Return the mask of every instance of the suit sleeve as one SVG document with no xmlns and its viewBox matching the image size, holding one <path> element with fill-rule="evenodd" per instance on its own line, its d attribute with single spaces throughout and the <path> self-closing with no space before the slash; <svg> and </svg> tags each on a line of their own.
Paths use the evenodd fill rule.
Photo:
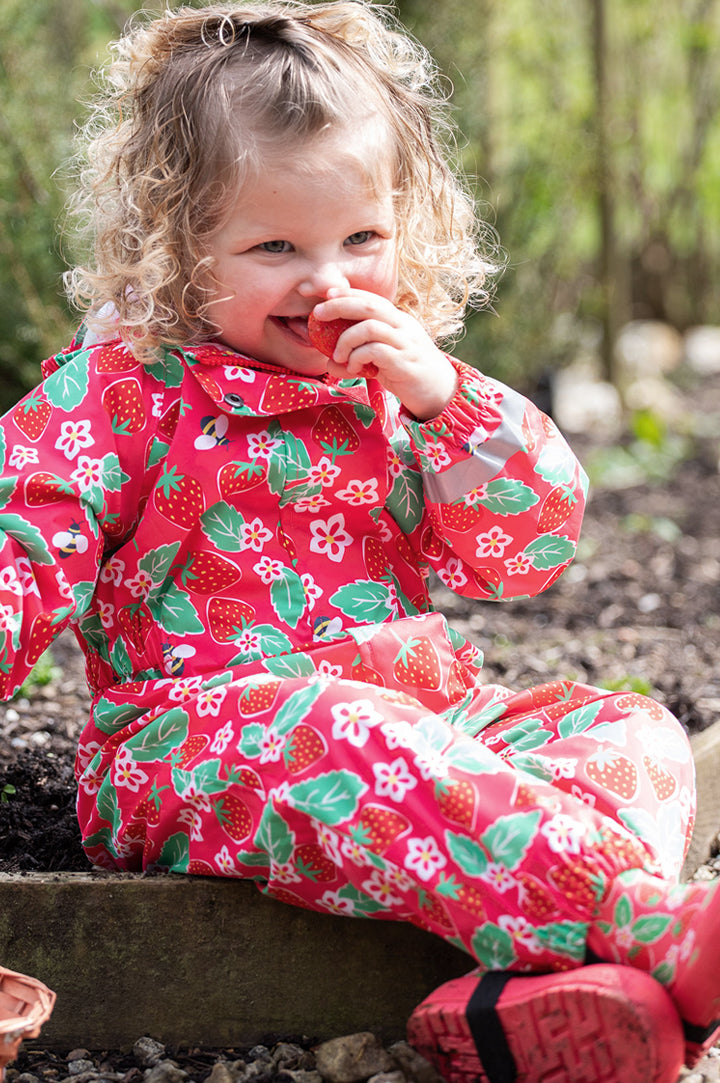
<svg viewBox="0 0 720 1083">
<path fill-rule="evenodd" d="M 138 514 L 140 488 L 152 439 L 153 394 L 158 391 L 158 383 L 119 344 L 68 351 L 45 363 L 46 379 L 0 420 L 0 699 L 12 696 L 52 640 L 69 622 L 78 620 L 89 609 L 103 553 L 132 531 Z"/>
<path fill-rule="evenodd" d="M 549 586 L 566 568 L 576 553 L 588 482 L 580 464 L 553 422 L 523 395 L 453 359 L 460 381 L 455 395 L 441 415 L 423 423 L 400 413 L 403 470 L 418 471 L 422 482 L 424 513 L 407 537 L 417 556 L 432 567 L 447 586 L 464 596 L 496 599 L 536 595 Z"/>
</svg>

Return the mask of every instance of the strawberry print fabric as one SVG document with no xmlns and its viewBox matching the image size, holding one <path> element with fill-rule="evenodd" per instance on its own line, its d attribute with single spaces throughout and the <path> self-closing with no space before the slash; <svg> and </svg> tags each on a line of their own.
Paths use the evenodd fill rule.
<svg viewBox="0 0 720 1083">
<path fill-rule="evenodd" d="M 583 472 L 555 427 L 523 397 L 456 361 L 459 391 L 441 415 L 423 424 L 404 414 L 376 380 L 315 381 L 254 363 L 213 344 L 167 352 L 145 368 L 118 341 L 71 349 L 46 363 L 44 383 L 1 420 L 0 619 L 5 639 L 0 665 L 3 696 L 10 696 L 54 636 L 70 622 L 86 654 L 94 707 L 78 748 L 78 811 L 88 857 L 97 864 L 126 869 L 161 867 L 180 872 L 255 878 L 265 892 L 298 905 L 340 913 L 412 921 L 456 942 L 487 967 L 544 969 L 582 962 L 588 919 L 611 878 L 631 866 L 676 876 L 688 844 L 693 812 L 692 763 L 688 744 L 675 720 L 651 700 L 561 682 L 517 693 L 480 681 L 481 654 L 433 612 L 426 587 L 429 569 L 462 595 L 490 601 L 540 593 L 573 558 L 584 502 Z"/>
</svg>

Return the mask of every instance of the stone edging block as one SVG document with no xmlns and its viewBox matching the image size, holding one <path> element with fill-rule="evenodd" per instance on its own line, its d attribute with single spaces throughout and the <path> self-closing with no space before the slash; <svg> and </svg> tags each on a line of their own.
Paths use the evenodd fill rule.
<svg viewBox="0 0 720 1083">
<path fill-rule="evenodd" d="M 369 1029 L 386 1041 L 404 1037 L 406 1019 L 417 1003 L 441 982 L 466 972 L 474 965 L 468 956 L 431 934 L 402 923 L 328 916 L 300 909 L 261 896 L 254 884 L 237 880 L 164 875 L 143 876 L 101 873 L 0 874 L 0 947 L 2 965 L 37 977 L 58 994 L 54 1013 L 34 1043 L 57 1048 L 128 1049 L 139 1036 L 149 1035 L 164 1043 L 227 1048 L 292 1036 L 319 1040 Z"/>
</svg>

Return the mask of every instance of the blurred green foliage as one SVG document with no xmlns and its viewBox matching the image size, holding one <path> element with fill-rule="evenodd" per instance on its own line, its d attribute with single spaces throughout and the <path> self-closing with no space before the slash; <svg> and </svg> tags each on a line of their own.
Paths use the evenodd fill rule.
<svg viewBox="0 0 720 1083">
<path fill-rule="evenodd" d="M 484 216 L 496 229 L 507 258 L 492 311 L 473 315 L 457 351 L 464 359 L 525 390 L 532 388 L 540 375 L 571 358 L 580 346 L 628 318 L 661 318 L 682 329 L 692 324 L 717 321 L 717 283 L 720 279 L 720 116 L 720 0 L 457 0 L 400 0 L 399 13 L 412 32 L 429 47 L 454 89 L 453 116 L 463 134 L 458 156 L 471 179 Z M 66 196 L 62 167 L 72 151 L 73 126 L 90 91 L 90 71 L 106 58 L 106 46 L 140 4 L 128 0 L 4 0 L 0 10 L 0 384 L 0 406 L 7 406 L 37 379 L 40 360 L 66 343 L 76 322 L 62 301 L 62 208 Z M 162 0 L 143 5 L 161 11 Z"/>
</svg>

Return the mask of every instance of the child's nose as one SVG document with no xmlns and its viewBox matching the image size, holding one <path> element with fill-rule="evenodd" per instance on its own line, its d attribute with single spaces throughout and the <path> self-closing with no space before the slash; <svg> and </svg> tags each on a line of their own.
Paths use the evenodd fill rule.
<svg viewBox="0 0 720 1083">
<path fill-rule="evenodd" d="M 324 299 L 327 295 L 328 289 L 336 287 L 349 288 L 349 281 L 344 271 L 338 263 L 331 261 L 320 262 L 309 265 L 298 287 L 298 292 L 305 297 L 317 297 Z"/>
</svg>

